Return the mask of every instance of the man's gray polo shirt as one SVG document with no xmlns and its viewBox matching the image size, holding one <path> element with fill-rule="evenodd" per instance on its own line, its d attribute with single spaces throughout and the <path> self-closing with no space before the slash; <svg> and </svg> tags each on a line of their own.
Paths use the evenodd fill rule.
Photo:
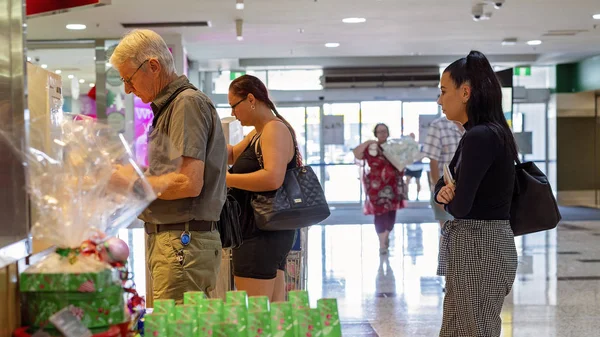
<svg viewBox="0 0 600 337">
<path fill-rule="evenodd" d="M 161 91 L 151 104 L 154 114 L 153 127 L 149 133 L 148 155 L 149 159 L 148 173 L 153 176 L 165 174 L 173 171 L 180 166 L 183 157 L 189 157 L 205 162 L 204 183 L 201 193 L 198 197 L 173 200 L 155 200 L 139 217 L 145 222 L 155 224 L 171 224 L 195 220 L 218 221 L 226 196 L 227 149 L 220 120 L 213 104 L 207 96 L 192 85 L 185 76 L 180 76 Z"/>
</svg>

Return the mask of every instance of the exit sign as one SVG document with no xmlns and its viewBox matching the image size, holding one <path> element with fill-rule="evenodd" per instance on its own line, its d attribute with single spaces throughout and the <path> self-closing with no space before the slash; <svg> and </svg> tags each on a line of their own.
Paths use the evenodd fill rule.
<svg viewBox="0 0 600 337">
<path fill-rule="evenodd" d="M 231 71 L 230 74 L 230 80 L 235 80 L 237 78 L 242 76 L 246 74 L 246 72 L 244 71 Z"/>
<path fill-rule="evenodd" d="M 520 67 L 515 67 L 514 70 L 514 75 L 519 76 L 531 76 L 531 67 L 529 66 L 524 66 Z"/>
</svg>

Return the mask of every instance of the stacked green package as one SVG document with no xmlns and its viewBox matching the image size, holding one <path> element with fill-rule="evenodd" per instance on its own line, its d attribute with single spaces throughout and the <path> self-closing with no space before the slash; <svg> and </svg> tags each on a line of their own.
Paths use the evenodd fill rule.
<svg viewBox="0 0 600 337">
<path fill-rule="evenodd" d="M 248 312 L 246 306 L 232 303 L 226 303 L 224 307 L 224 323 L 227 323 L 236 325 L 238 330 L 238 337 L 247 337 L 247 324 Z"/>
<path fill-rule="evenodd" d="M 273 336 L 271 332 L 271 325 L 270 312 L 266 311 L 248 311 L 247 330 L 247 337 L 269 337 Z"/>
<path fill-rule="evenodd" d="M 175 308 L 176 314 L 175 316 L 177 321 L 191 322 L 193 327 L 193 336 L 197 336 L 198 326 L 198 307 L 194 305 L 177 305 Z"/>
<path fill-rule="evenodd" d="M 169 333 L 168 337 L 193 337 L 197 335 L 194 332 L 196 325 L 191 321 L 174 320 L 174 321 L 169 322 Z"/>
<path fill-rule="evenodd" d="M 212 336 L 215 337 L 240 337 L 238 333 L 238 329 L 236 325 L 234 324 L 220 323 L 222 324 L 219 324 L 213 325 L 213 332 Z"/>
<path fill-rule="evenodd" d="M 223 313 L 211 312 L 198 313 L 198 332 L 197 337 L 209 337 L 213 336 L 213 326 L 219 324 L 223 323 L 222 314 Z"/>
<path fill-rule="evenodd" d="M 321 317 L 321 321 L 323 326 L 323 337 L 341 337 L 341 324 L 340 322 L 338 308 L 336 299 L 321 299 L 317 301 L 317 305 Z"/>
<path fill-rule="evenodd" d="M 200 305 L 203 300 L 207 298 L 204 292 L 199 291 L 195 291 L 193 292 L 188 292 L 184 293 L 184 304 L 189 305 Z"/>
<path fill-rule="evenodd" d="M 167 315 L 167 319 L 169 322 L 175 320 L 175 301 L 171 299 L 156 299 L 155 298 L 154 303 L 153 313 L 159 314 L 163 314 Z"/>
<path fill-rule="evenodd" d="M 246 292 L 244 291 L 228 291 L 226 294 L 226 303 L 228 304 L 241 305 L 247 308 L 248 308 L 248 297 Z"/>
<path fill-rule="evenodd" d="M 306 291 L 296 290 L 294 291 L 290 291 L 288 295 L 289 301 L 292 305 L 293 310 L 300 309 L 306 309 L 310 308 L 308 292 Z"/>
<path fill-rule="evenodd" d="M 199 313 L 217 313 L 221 315 L 221 318 L 223 314 L 223 310 L 224 302 L 220 299 L 207 299 L 202 301 L 201 301 L 200 305 L 197 306 L 198 308 Z"/>
<path fill-rule="evenodd" d="M 288 302 L 272 302 L 271 305 L 271 328 L 272 336 L 283 337 L 294 337 L 294 331 L 292 305 Z"/>
<path fill-rule="evenodd" d="M 144 316 L 144 332 L 145 336 L 153 337 L 160 336 L 167 336 L 169 326 L 167 316 L 166 314 L 161 314 L 151 313 L 153 314 L 148 314 Z"/>
<path fill-rule="evenodd" d="M 252 296 L 248 298 L 248 308 L 249 312 L 254 311 L 270 311 L 269 298 L 266 296 Z"/>
</svg>

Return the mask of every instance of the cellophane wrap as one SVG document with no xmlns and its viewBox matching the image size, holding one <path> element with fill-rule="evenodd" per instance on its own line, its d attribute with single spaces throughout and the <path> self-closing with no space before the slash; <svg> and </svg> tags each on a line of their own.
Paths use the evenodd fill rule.
<svg viewBox="0 0 600 337">
<path fill-rule="evenodd" d="M 383 150 L 383 154 L 390 162 L 395 167 L 400 171 L 404 170 L 406 166 L 410 165 L 423 158 L 419 145 L 415 140 L 410 137 L 404 137 L 400 139 L 392 139 L 381 145 Z"/>
<path fill-rule="evenodd" d="M 28 147 L 24 154 L 24 163 L 28 168 L 28 180 L 27 187 L 30 194 L 30 199 L 38 216 L 32 227 L 32 236 L 57 247 L 58 252 L 61 248 L 78 249 L 84 241 L 91 240 L 97 242 L 104 238 L 116 235 L 119 229 L 129 226 L 136 218 L 156 197 L 143 172 L 137 165 L 130 147 L 123 135 L 116 132 L 108 125 L 91 118 L 77 116 L 77 118 L 63 120 L 59 127 L 51 131 L 51 136 L 42 148 Z M 81 255 L 66 264 L 65 257 L 54 252 L 40 263 L 28 268 L 27 272 L 48 273 L 76 273 L 98 271 L 108 267 L 105 262 L 97 261 L 94 256 Z M 127 167 L 129 174 L 120 176 L 119 184 L 115 184 L 115 174 L 119 167 Z M 31 130 L 31 137 L 38 137 L 41 130 Z"/>
</svg>

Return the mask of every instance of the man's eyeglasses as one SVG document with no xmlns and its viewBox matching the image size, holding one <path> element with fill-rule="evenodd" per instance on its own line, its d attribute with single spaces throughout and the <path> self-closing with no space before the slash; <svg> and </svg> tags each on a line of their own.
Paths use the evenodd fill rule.
<svg viewBox="0 0 600 337">
<path fill-rule="evenodd" d="M 142 63 L 140 65 L 133 73 L 128 79 L 121 78 L 121 81 L 128 84 L 129 86 L 133 86 L 131 80 L 136 73 L 140 70 L 143 65 L 149 61 L 149 58 Z"/>
<path fill-rule="evenodd" d="M 247 99 L 247 98 L 248 97 L 244 98 L 239 101 L 231 106 L 232 111 L 241 103 Z"/>
</svg>

